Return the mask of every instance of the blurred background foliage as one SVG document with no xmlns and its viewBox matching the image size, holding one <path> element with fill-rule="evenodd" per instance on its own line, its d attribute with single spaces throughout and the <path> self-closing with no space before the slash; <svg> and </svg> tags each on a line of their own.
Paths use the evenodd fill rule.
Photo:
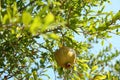
<svg viewBox="0 0 120 80">
<path fill-rule="evenodd" d="M 119 29 L 120 27 L 120 23 L 116 22 L 120 20 L 120 10 L 115 14 L 112 12 L 104 12 L 105 4 L 111 2 L 108 0 L 0 0 L 0 57 L 0 77 L 5 80 L 9 79 L 22 80 L 44 80 L 44 77 L 47 77 L 47 79 L 51 79 L 51 74 L 46 71 L 51 68 L 54 72 L 53 76 L 55 77 L 55 80 L 59 79 L 70 80 L 120 80 L 120 60 L 113 60 L 118 57 L 120 53 L 120 51 L 118 50 L 107 40 L 113 37 L 111 34 L 120 35 Z M 76 63 L 75 63 L 73 68 L 69 69 L 63 69 L 58 66 L 57 65 L 54 59 L 54 52 L 62 46 L 67 46 L 72 48 L 76 51 L 77 57 Z M 97 52 L 92 52 L 90 51 L 96 49 L 92 46 L 95 44 L 100 44 L 103 48 Z M 115 61 L 115 64 L 112 64 L 112 61 Z M 97 10 L 92 9 L 97 7 Z M 77 39 L 75 38 L 77 35 Z"/>
</svg>

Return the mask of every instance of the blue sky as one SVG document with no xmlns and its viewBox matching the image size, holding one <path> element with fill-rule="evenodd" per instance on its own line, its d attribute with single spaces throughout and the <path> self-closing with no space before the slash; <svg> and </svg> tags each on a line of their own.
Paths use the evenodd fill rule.
<svg viewBox="0 0 120 80">
<path fill-rule="evenodd" d="M 120 11 L 120 0 L 110 0 L 111 2 L 111 4 L 106 4 L 105 12 L 106 11 L 112 11 L 116 13 L 119 9 Z"/>
</svg>

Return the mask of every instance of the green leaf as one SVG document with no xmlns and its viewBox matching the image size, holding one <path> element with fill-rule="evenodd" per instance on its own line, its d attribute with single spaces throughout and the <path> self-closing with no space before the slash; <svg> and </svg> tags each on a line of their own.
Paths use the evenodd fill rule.
<svg viewBox="0 0 120 80">
<path fill-rule="evenodd" d="M 29 78 L 29 80 L 33 80 L 33 78 Z"/>
<path fill-rule="evenodd" d="M 84 70 L 88 70 L 89 68 L 89 67 L 86 63 L 82 63 L 81 65 Z"/>
<path fill-rule="evenodd" d="M 104 44 L 104 40 L 102 40 L 101 43 L 102 47 Z"/>
<path fill-rule="evenodd" d="M 112 48 L 112 44 L 110 42 L 109 47 L 111 50 Z"/>
<path fill-rule="evenodd" d="M 95 32 L 96 31 L 94 25 L 92 23 L 89 28 L 90 31 Z"/>
<path fill-rule="evenodd" d="M 106 75 L 99 75 L 95 76 L 93 80 L 102 80 L 106 79 Z"/>
<path fill-rule="evenodd" d="M 75 74 L 73 74 L 75 78 L 75 80 L 80 80 L 80 77 Z"/>
<path fill-rule="evenodd" d="M 50 33 L 52 34 L 48 34 L 48 37 L 53 39 L 58 40 L 59 38 L 60 37 L 56 34 L 54 33 Z"/>
<path fill-rule="evenodd" d="M 60 6 L 62 4 L 59 2 L 53 2 L 54 5 Z"/>
<path fill-rule="evenodd" d="M 41 32 L 43 32 L 49 28 L 49 27 L 53 27 L 49 25 L 54 21 L 54 15 L 52 13 L 48 13 L 46 17 L 44 19 L 44 25 L 41 29 Z"/>
<path fill-rule="evenodd" d="M 31 23 L 30 32 L 33 34 L 35 34 L 39 32 L 41 27 L 41 21 L 39 17 L 35 17 L 32 24 Z"/>
<path fill-rule="evenodd" d="M 83 63 L 89 62 L 89 60 L 81 59 L 79 59 L 78 62 Z"/>
<path fill-rule="evenodd" d="M 22 16 L 22 20 L 25 25 L 27 25 L 31 22 L 32 18 L 30 14 L 31 13 L 25 12 L 23 12 Z"/>
<path fill-rule="evenodd" d="M 112 21 L 114 22 L 119 19 L 120 21 L 120 11 L 119 11 L 113 16 Z"/>
<path fill-rule="evenodd" d="M 74 71 L 77 71 L 77 67 L 75 65 L 74 67 Z"/>
<path fill-rule="evenodd" d="M 75 80 L 73 77 L 71 80 Z"/>
<path fill-rule="evenodd" d="M 8 14 L 5 14 L 5 15 L 2 22 L 4 23 L 2 24 L 5 24 L 9 22 L 9 18 Z"/>
<path fill-rule="evenodd" d="M 111 75 L 109 71 L 107 73 L 108 80 L 111 80 Z"/>
<path fill-rule="evenodd" d="M 54 21 L 54 15 L 52 13 L 48 13 L 47 16 L 46 15 L 44 22 L 45 20 L 45 25 L 48 25 Z"/>
<path fill-rule="evenodd" d="M 90 75 L 88 72 L 87 72 L 85 72 L 87 78 L 88 77 L 89 79 Z"/>
<path fill-rule="evenodd" d="M 17 10 L 17 4 L 18 3 L 14 2 L 13 9 L 13 15 L 16 15 L 18 11 Z"/>
<path fill-rule="evenodd" d="M 37 80 L 37 72 L 35 71 L 31 72 L 33 73 L 34 80 Z"/>
<path fill-rule="evenodd" d="M 98 69 L 98 66 L 96 65 L 94 66 L 92 66 L 91 72 L 92 72 Z"/>
</svg>

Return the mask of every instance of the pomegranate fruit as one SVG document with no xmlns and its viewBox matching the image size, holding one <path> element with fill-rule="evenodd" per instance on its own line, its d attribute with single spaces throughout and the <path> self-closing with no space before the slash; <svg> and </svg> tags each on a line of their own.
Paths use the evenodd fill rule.
<svg viewBox="0 0 120 80">
<path fill-rule="evenodd" d="M 60 67 L 66 68 L 70 68 L 75 62 L 76 56 L 76 52 L 71 48 L 63 46 L 64 47 L 62 47 L 56 51 L 54 55 L 55 57 L 55 59 L 57 63 Z"/>
</svg>

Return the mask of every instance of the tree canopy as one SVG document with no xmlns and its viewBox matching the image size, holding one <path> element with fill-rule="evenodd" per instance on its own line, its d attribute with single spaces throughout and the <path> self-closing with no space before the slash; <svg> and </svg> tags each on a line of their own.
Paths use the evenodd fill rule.
<svg viewBox="0 0 120 80">
<path fill-rule="evenodd" d="M 54 73 L 55 80 L 59 79 L 70 80 L 120 80 L 120 60 L 114 60 L 119 56 L 120 52 L 119 50 L 115 48 L 109 40 L 114 35 L 120 35 L 120 30 L 119 32 L 120 24 L 120 10 L 116 13 L 111 12 L 104 12 L 105 4 L 111 2 L 108 0 L 0 0 L 0 57 L 0 77 L 5 80 L 13 78 L 15 80 L 44 80 L 44 78 L 50 79 L 52 75 L 47 72 L 48 69 L 52 69 Z M 75 50 L 76 54 L 76 61 L 73 67 L 69 69 L 65 69 L 58 66 L 55 60 L 54 55 L 55 51 L 62 46 L 66 46 L 71 48 Z M 94 44 L 100 44 L 101 49 L 97 52 L 91 50 L 95 50 Z M 112 64 L 112 61 L 115 61 L 115 64 Z"/>
</svg>

